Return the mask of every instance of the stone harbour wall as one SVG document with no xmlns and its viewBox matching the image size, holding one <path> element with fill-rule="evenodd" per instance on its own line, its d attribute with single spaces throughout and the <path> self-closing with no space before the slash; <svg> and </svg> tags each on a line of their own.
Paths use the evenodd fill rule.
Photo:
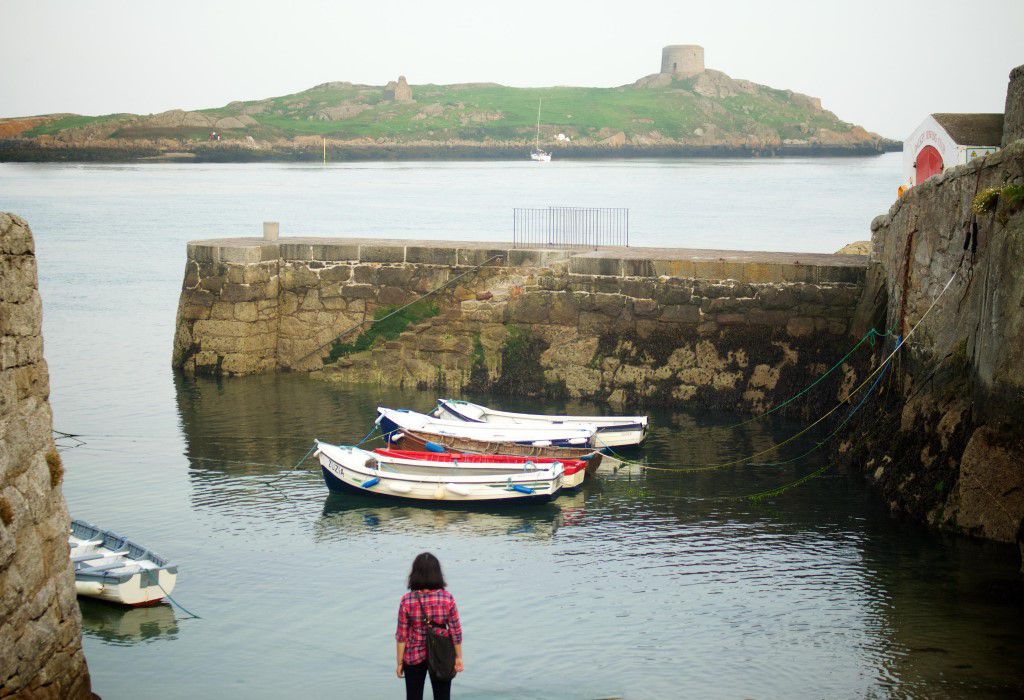
<svg viewBox="0 0 1024 700">
<path fill-rule="evenodd" d="M 48 400 L 49 380 L 41 333 L 41 308 L 32 235 L 25 220 L 0 212 L 0 697 L 55 698 L 90 698 L 90 680 L 81 646 L 81 621 L 68 549 L 69 515 L 60 488 L 64 470 L 52 438 L 52 417 Z"/>
<path fill-rule="evenodd" d="M 1016 141 L 998 153 L 951 170 L 912 189 L 873 223 L 873 259 L 856 325 L 876 324 L 890 326 L 905 335 L 938 300 L 894 365 L 892 381 L 883 386 L 883 410 L 859 420 L 852 430 L 861 437 L 842 446 L 844 462 L 867 473 L 895 513 L 951 530 L 1007 542 L 1024 541 L 1024 434 L 1019 421 L 1024 412 L 1024 225 L 1023 202 L 1001 195 L 989 211 L 973 214 L 972 203 L 977 193 L 1011 184 L 1024 185 L 1024 141 Z M 938 296 L 952 276 L 949 290 Z"/>
<path fill-rule="evenodd" d="M 851 323 L 862 290 L 866 261 L 862 256 L 803 255 L 655 249 L 519 250 L 496 244 L 390 242 L 349 239 L 288 239 L 271 244 L 249 238 L 190 243 L 175 340 L 174 365 L 187 373 L 225 375 L 284 370 L 312 371 L 327 379 L 422 387 L 452 392 L 481 390 L 539 396 L 578 397 L 623 404 L 694 404 L 735 408 L 764 408 L 802 387 L 809 372 L 823 371 L 849 349 Z M 437 313 L 413 322 L 394 337 L 378 339 L 368 351 L 332 353 L 332 338 L 451 280 L 453 284 L 431 299 Z M 851 365 L 822 391 L 834 398 L 856 373 Z M 363 326 L 344 338 L 349 343 L 369 326 Z"/>
</svg>

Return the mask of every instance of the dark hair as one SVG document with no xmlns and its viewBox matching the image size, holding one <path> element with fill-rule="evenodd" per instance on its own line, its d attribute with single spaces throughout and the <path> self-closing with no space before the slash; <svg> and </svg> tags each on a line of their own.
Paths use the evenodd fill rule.
<svg viewBox="0 0 1024 700">
<path fill-rule="evenodd" d="M 432 554 L 428 552 L 423 552 L 414 559 L 408 579 L 408 589 L 413 590 L 426 590 L 445 589 L 446 585 L 439 560 Z"/>
</svg>

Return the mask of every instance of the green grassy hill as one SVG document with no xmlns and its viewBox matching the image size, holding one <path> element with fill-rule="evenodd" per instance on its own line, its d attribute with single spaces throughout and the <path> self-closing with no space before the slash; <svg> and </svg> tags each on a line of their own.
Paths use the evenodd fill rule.
<svg viewBox="0 0 1024 700">
<path fill-rule="evenodd" d="M 0 121 L 0 158 L 17 145 L 59 150 L 109 149 L 153 154 L 244 150 L 274 154 L 311 152 L 326 139 L 331 148 L 409 147 L 443 149 L 450 148 L 496 150 L 526 147 L 534 141 L 538 104 L 542 101 L 541 140 L 566 154 L 623 149 L 627 151 L 725 149 L 745 150 L 830 149 L 877 152 L 888 142 L 823 110 L 814 98 L 731 78 L 711 69 L 688 79 L 674 79 L 666 75 L 649 76 L 632 85 L 612 88 L 555 87 L 543 88 L 514 88 L 493 84 L 415 85 L 410 88 L 403 81 L 383 87 L 330 82 L 292 95 L 229 104 L 224 107 L 187 112 L 178 110 L 152 115 L 119 114 L 94 117 L 64 114 Z M 211 142 L 211 131 L 220 136 Z"/>
</svg>

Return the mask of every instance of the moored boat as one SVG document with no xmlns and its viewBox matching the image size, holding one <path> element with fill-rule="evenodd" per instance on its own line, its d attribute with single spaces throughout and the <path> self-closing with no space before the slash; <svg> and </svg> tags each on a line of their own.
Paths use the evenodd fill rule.
<svg viewBox="0 0 1024 700">
<path fill-rule="evenodd" d="M 69 539 L 70 557 L 74 567 L 77 594 L 130 606 L 154 605 L 170 594 L 176 583 L 177 567 L 155 553 L 120 535 L 94 526 L 82 520 L 72 520 Z"/>
<path fill-rule="evenodd" d="M 513 470 L 534 471 L 551 468 L 556 464 L 561 463 L 564 471 L 562 483 L 562 489 L 572 489 L 581 485 L 586 475 L 587 461 L 579 459 L 560 460 L 556 458 L 528 457 L 501 455 L 486 455 L 466 453 L 409 451 L 397 449 L 381 448 L 373 450 L 379 459 L 387 463 L 395 463 L 428 473 L 437 473 L 442 470 L 469 473 L 507 473 Z"/>
<path fill-rule="evenodd" d="M 564 469 L 562 463 L 552 463 L 544 468 L 529 470 L 511 470 L 503 473 L 469 474 L 455 470 L 427 472 L 410 468 L 396 460 L 385 459 L 374 453 L 352 446 L 341 446 L 317 441 L 315 454 L 321 465 L 326 485 L 333 490 L 355 492 L 408 500 L 454 503 L 495 503 L 546 502 L 555 497 L 562 488 Z"/>
<path fill-rule="evenodd" d="M 515 426 L 528 427 L 542 425 L 571 427 L 576 426 L 595 427 L 597 432 L 596 443 L 598 447 L 613 447 L 639 445 L 645 438 L 648 422 L 647 416 L 582 416 L 527 414 L 502 411 L 465 401 L 452 399 L 438 399 L 436 408 L 433 415 L 438 418 L 446 418 L 471 423 L 485 424 L 493 426 Z"/>
<path fill-rule="evenodd" d="M 619 462 L 612 456 L 603 454 L 593 448 L 561 447 L 494 441 L 484 441 L 413 430 L 400 430 L 384 433 L 389 445 L 402 450 L 417 451 L 472 453 L 486 455 L 499 455 L 553 458 L 562 460 L 577 459 L 587 461 L 586 471 L 588 475 L 595 474 L 601 465 L 613 466 Z"/>
<path fill-rule="evenodd" d="M 492 425 L 455 420 L 446 420 L 407 410 L 378 407 L 378 421 L 382 432 L 386 435 L 397 431 L 412 430 L 454 437 L 468 438 L 480 441 L 510 443 L 543 447 L 595 447 L 594 437 L 597 427 L 590 425 L 563 426 L 538 424 L 529 426 L 509 425 Z"/>
</svg>

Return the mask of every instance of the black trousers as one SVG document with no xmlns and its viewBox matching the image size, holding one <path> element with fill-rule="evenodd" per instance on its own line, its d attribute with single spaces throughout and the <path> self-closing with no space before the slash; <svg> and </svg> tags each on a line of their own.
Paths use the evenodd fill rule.
<svg viewBox="0 0 1024 700">
<path fill-rule="evenodd" d="M 424 661 L 415 665 L 403 664 L 406 689 L 406 700 L 423 700 L 425 681 L 428 674 L 428 663 Z M 434 700 L 450 700 L 451 680 L 439 680 L 430 672 L 430 679 Z"/>
</svg>

